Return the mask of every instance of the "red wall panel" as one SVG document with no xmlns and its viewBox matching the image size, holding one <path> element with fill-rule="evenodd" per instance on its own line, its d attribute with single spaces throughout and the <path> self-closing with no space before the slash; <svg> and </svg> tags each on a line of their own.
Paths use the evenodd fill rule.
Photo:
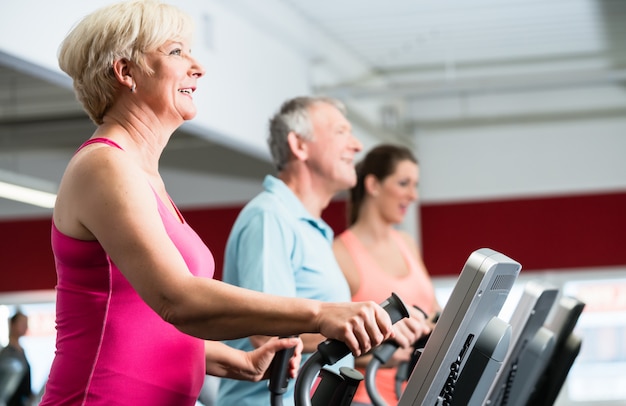
<svg viewBox="0 0 626 406">
<path fill-rule="evenodd" d="M 422 205 L 421 210 L 422 234 L 424 262 L 432 275 L 448 275 L 458 273 L 469 254 L 474 250 L 484 247 L 492 248 L 520 262 L 524 270 L 555 270 L 622 265 L 626 264 L 626 192 L 614 193 L 462 203 Z"/>
<path fill-rule="evenodd" d="M 626 191 L 614 193 L 459 203 L 421 205 L 422 236 L 424 259 L 431 275 L 457 275 L 469 254 L 478 248 L 489 247 L 501 252 L 522 263 L 524 270 L 574 270 L 578 268 L 626 265 Z M 53 289 L 56 282 L 53 258 L 50 247 L 50 218 L 0 221 L 0 259 L 3 267 L 0 291 L 13 291 Z M 216 278 L 221 278 L 224 250 L 228 234 L 242 206 L 214 207 L 182 210 L 184 216 L 213 252 L 216 263 Z M 345 202 L 334 200 L 323 213 L 323 217 L 338 234 L 346 228 Z"/>
<path fill-rule="evenodd" d="M 39 219 L 0 222 L 0 260 L 2 276 L 0 284 L 0 291 L 17 291 L 51 289 L 56 285 L 56 276 L 53 257 L 50 244 L 51 226 L 51 218 Z"/>
<path fill-rule="evenodd" d="M 224 252 L 229 233 L 242 207 L 237 206 L 235 207 L 216 207 L 200 209 L 186 210 L 181 210 L 187 222 L 199 235 L 210 249 L 214 257 L 216 266 L 214 278 L 221 280 Z"/>
</svg>

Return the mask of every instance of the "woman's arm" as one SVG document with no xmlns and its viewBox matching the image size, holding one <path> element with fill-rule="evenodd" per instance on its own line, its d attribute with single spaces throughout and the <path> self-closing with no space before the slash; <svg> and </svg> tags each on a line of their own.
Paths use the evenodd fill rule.
<svg viewBox="0 0 626 406">
<path fill-rule="evenodd" d="M 303 347 L 302 352 L 306 354 L 315 352 L 318 348 L 318 345 L 322 342 L 327 338 L 320 334 L 310 334 L 300 334 L 299 337 L 303 343 Z M 273 337 L 256 335 L 249 337 L 253 347 L 257 348 L 261 346 Z"/>
<path fill-rule="evenodd" d="M 236 287 L 211 279 L 194 277 L 189 271 L 183 258 L 168 236 L 158 212 L 155 196 L 144 171 L 123 151 L 108 147 L 99 147 L 79 154 L 69 166 L 59 191 L 58 210 L 55 208 L 54 218 L 57 228 L 69 236 L 84 239 L 97 239 L 123 274 L 145 302 L 166 321 L 188 334 L 202 338 L 219 340 L 243 337 L 255 334 L 287 336 L 308 332 L 322 334 L 326 337 L 344 341 L 356 356 L 367 351 L 393 334 L 388 314 L 377 303 L 324 303 L 312 300 L 274 296 Z"/>
</svg>

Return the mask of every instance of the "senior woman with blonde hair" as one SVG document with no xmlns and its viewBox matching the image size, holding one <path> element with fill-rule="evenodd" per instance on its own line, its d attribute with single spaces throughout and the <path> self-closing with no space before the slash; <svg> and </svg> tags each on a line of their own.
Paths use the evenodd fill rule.
<svg viewBox="0 0 626 406">
<path fill-rule="evenodd" d="M 59 51 L 59 65 L 73 80 L 76 95 L 97 127 L 89 139 L 81 145 L 71 159 L 62 178 L 53 214 L 51 242 L 57 270 L 56 353 L 41 405 L 194 405 L 206 373 L 255 381 L 264 378 L 275 351 L 298 345 L 290 370 L 294 376 L 302 344 L 298 339 L 275 339 L 249 353 L 233 349 L 217 341 L 257 334 L 286 336 L 315 331 L 327 337 L 344 341 L 357 356 L 393 335 L 389 317 L 377 303 L 330 303 L 262 294 L 213 280 L 214 261 L 211 253 L 171 201 L 159 172 L 159 159 L 173 132 L 185 121 L 197 115 L 192 95 L 205 70 L 190 53 L 192 19 L 176 8 L 153 0 L 126 2 L 107 6 L 83 18 L 66 37 Z"/>
</svg>

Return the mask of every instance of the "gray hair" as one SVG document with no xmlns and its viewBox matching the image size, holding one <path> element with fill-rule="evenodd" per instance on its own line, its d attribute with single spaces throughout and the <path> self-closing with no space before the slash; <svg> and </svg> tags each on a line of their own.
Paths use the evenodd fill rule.
<svg viewBox="0 0 626 406">
<path fill-rule="evenodd" d="M 293 132 L 305 140 L 313 140 L 314 136 L 309 112 L 309 108 L 315 104 L 320 103 L 330 104 L 339 110 L 342 114 L 346 115 L 346 109 L 343 103 L 335 99 L 327 97 L 316 97 L 302 96 L 288 100 L 282 104 L 280 110 L 269 120 L 269 135 L 267 141 L 274 164 L 278 171 L 283 170 L 292 155 L 288 143 L 288 133 Z"/>
</svg>

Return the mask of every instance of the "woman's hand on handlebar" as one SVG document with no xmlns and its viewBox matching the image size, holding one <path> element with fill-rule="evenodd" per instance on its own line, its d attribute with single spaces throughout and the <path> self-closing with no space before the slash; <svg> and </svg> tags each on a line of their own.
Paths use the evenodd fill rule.
<svg viewBox="0 0 626 406">
<path fill-rule="evenodd" d="M 258 381 L 268 378 L 270 373 L 269 368 L 276 353 L 281 350 L 294 347 L 294 354 L 290 360 L 288 373 L 290 377 L 295 377 L 300 366 L 303 343 L 298 337 L 284 338 L 269 338 L 263 337 L 257 341 L 259 346 L 253 350 L 248 352 L 233 348 L 219 341 L 208 340 L 204 341 L 207 374 L 219 377 L 241 380 Z"/>
<path fill-rule="evenodd" d="M 408 307 L 410 315 L 410 317 L 402 319 L 393 325 L 395 335 L 394 339 L 400 348 L 412 348 L 413 344 L 424 335 L 430 334 L 431 330 L 430 325 L 423 312 L 413 307 Z"/>
<path fill-rule="evenodd" d="M 300 338 L 296 337 L 284 338 L 279 338 L 275 337 L 268 340 L 264 343 L 254 350 L 247 353 L 249 359 L 250 369 L 250 375 L 244 379 L 254 381 L 269 378 L 271 363 L 277 351 L 289 348 L 295 347 L 294 355 L 290 358 L 288 376 L 291 378 L 295 378 L 300 367 L 303 344 Z"/>
<path fill-rule="evenodd" d="M 354 355 L 358 356 L 368 352 L 386 340 L 394 337 L 391 320 L 388 313 L 377 303 L 370 301 L 368 302 L 336 303 L 323 303 L 317 322 L 320 331 L 325 337 L 343 341 Z"/>
</svg>

